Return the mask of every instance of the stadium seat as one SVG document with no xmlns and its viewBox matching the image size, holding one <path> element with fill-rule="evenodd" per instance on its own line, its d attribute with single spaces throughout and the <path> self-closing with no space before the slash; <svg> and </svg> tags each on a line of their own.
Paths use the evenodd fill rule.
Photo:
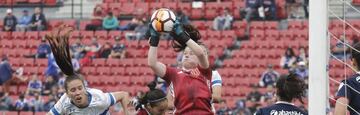
<svg viewBox="0 0 360 115">
<path fill-rule="evenodd" d="M 163 3 L 161 2 L 162 3 L 156 2 L 150 2 L 149 6 L 151 10 L 156 10 L 162 8 L 163 8 Z"/>
<path fill-rule="evenodd" d="M 27 42 L 27 40 L 21 39 L 13 39 L 13 41 L 14 45 L 13 43 L 14 47 L 19 48 L 27 48 L 28 47 Z"/>
<path fill-rule="evenodd" d="M 133 66 L 134 64 L 134 59 L 128 58 L 124 59 L 122 59 L 118 62 L 120 62 L 120 66 L 125 67 Z"/>
<path fill-rule="evenodd" d="M 91 86 L 96 85 L 94 86 L 99 86 L 100 85 L 102 80 L 101 79 L 100 77 L 96 76 L 88 76 L 87 79 L 88 82 Z"/>
<path fill-rule="evenodd" d="M 101 66 L 105 66 L 106 59 L 102 58 L 98 58 L 100 59 L 93 59 L 92 62 L 92 66 L 97 66 L 95 67 Z"/>
<path fill-rule="evenodd" d="M 100 75 L 111 75 L 110 69 L 111 71 L 110 67 L 97 67 L 96 69 L 96 73 Z"/>
<path fill-rule="evenodd" d="M 16 32 L 11 32 L 11 38 L 14 39 L 24 39 L 25 32 L 18 32 L 14 31 Z"/>
<path fill-rule="evenodd" d="M 28 39 L 38 39 L 39 34 L 38 36 L 39 33 L 36 31 L 35 32 L 31 31 L 27 31 L 25 34 L 25 38 Z"/>
<path fill-rule="evenodd" d="M 27 39 L 27 43 L 28 47 L 35 49 L 38 47 L 41 41 L 38 39 Z"/>
<path fill-rule="evenodd" d="M 29 3 L 35 4 L 39 4 L 43 1 L 41 0 L 28 0 Z"/>
<path fill-rule="evenodd" d="M 126 67 L 114 67 L 110 68 L 110 70 L 111 71 L 113 75 L 125 75 L 125 71 L 126 73 L 125 68 Z"/>
<path fill-rule="evenodd" d="M 132 15 L 134 13 L 135 3 L 123 3 L 121 9 L 121 13 L 119 14 L 124 15 Z"/>
<path fill-rule="evenodd" d="M 148 63 L 146 58 L 137 58 L 133 60 L 135 61 L 133 62 L 137 62 L 134 64 L 139 67 L 147 67 Z"/>
<path fill-rule="evenodd" d="M 87 66 L 81 68 L 81 73 L 82 73 L 86 75 L 95 75 L 96 73 L 96 68 L 94 67 L 85 67 Z"/>
<path fill-rule="evenodd" d="M 264 25 L 265 24 L 264 30 L 265 29 L 266 30 L 271 29 L 272 30 L 276 30 L 278 28 L 278 24 L 280 24 L 276 21 L 265 21 Z"/>
<path fill-rule="evenodd" d="M 125 75 L 132 76 L 136 76 L 140 75 L 140 72 L 138 67 L 128 67 L 124 70 L 126 71 L 125 74 Z"/>
<path fill-rule="evenodd" d="M 122 34 L 121 31 L 109 31 L 108 36 L 110 39 L 115 39 L 117 37 L 121 37 Z"/>
<path fill-rule="evenodd" d="M 0 44 L 1 48 L 13 48 L 13 40 L 6 39 L 2 39 L 1 42 L 1 46 Z M 1 34 L 1 33 L 0 32 L 0 34 Z"/>
<path fill-rule="evenodd" d="M 192 19 L 194 19 L 195 20 L 204 18 L 205 14 L 204 11 L 205 13 L 205 8 L 194 8 L 191 10 L 191 14 L 189 18 Z"/>
<path fill-rule="evenodd" d="M 189 3 L 180 3 L 178 4 L 178 8 L 180 8 L 180 9 L 185 15 L 190 16 L 192 8 L 191 9 L 191 4 Z"/>
<path fill-rule="evenodd" d="M 79 29 L 81 30 L 85 30 L 86 26 L 87 25 L 91 23 L 90 20 L 88 20 L 82 21 L 84 20 L 80 21 L 80 25 Z"/>
<path fill-rule="evenodd" d="M 119 84 L 123 84 L 130 85 L 131 84 L 130 79 L 130 77 L 128 76 L 115 76 L 116 81 L 115 79 L 115 81 Z"/>
<path fill-rule="evenodd" d="M 255 30 L 253 29 L 258 30 L 263 30 L 264 28 L 264 22 L 262 21 L 254 21 L 250 22 L 250 29 Z"/>
<path fill-rule="evenodd" d="M 80 33 L 83 38 L 88 39 L 92 39 L 90 38 L 94 37 L 94 32 L 92 31 L 81 31 Z"/>
<path fill-rule="evenodd" d="M 176 2 L 164 2 L 164 7 L 169 9 L 173 11 L 176 11 L 178 8 L 178 3 Z"/>
<path fill-rule="evenodd" d="M 201 31 L 206 30 L 207 29 L 205 25 L 205 21 L 199 21 L 193 20 L 195 21 L 191 21 L 191 24 Z M 203 35 L 203 34 L 202 33 L 202 35 Z"/>
<path fill-rule="evenodd" d="M 226 31 L 221 31 L 221 39 L 229 40 L 230 38 L 232 40 L 236 37 L 235 32 L 234 30 L 224 30 Z"/>
</svg>

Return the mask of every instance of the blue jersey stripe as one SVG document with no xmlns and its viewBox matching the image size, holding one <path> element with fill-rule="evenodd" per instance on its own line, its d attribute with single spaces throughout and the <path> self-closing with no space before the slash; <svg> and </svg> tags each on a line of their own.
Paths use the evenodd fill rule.
<svg viewBox="0 0 360 115">
<path fill-rule="evenodd" d="M 212 86 L 214 84 L 222 84 L 222 80 L 216 80 L 211 82 Z"/>
<path fill-rule="evenodd" d="M 58 111 L 53 107 L 51 110 L 51 112 L 55 115 L 60 115 Z"/>
<path fill-rule="evenodd" d="M 111 93 L 108 93 L 110 100 L 111 104 L 110 102 L 110 106 L 114 105 L 115 104 L 115 100 Z"/>
<path fill-rule="evenodd" d="M 108 113 L 109 109 L 108 107 L 104 112 L 99 115 L 106 115 Z"/>
</svg>

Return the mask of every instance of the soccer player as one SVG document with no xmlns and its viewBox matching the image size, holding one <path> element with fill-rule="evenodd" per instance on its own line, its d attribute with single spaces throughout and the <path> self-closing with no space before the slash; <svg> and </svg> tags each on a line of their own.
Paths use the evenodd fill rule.
<svg viewBox="0 0 360 115">
<path fill-rule="evenodd" d="M 129 102 L 128 95 L 130 95 L 126 92 L 118 91 L 120 92 L 104 93 L 101 91 L 96 89 L 86 88 L 84 84 L 84 81 L 81 76 L 75 73 L 72 66 L 69 48 L 68 43 L 69 34 L 71 30 L 66 31 L 65 35 L 61 34 L 63 27 L 59 27 L 58 34 L 51 33 L 51 35 L 46 37 L 50 44 L 57 64 L 64 74 L 67 75 L 64 84 L 65 93 L 54 106 L 46 115 L 61 115 L 65 114 L 68 115 L 72 114 L 85 115 L 109 115 L 109 107 L 118 102 L 121 102 L 125 114 L 128 115 L 127 106 Z"/>
<path fill-rule="evenodd" d="M 159 41 L 159 33 L 154 30 L 150 24 L 149 28 L 150 37 L 149 42 L 150 46 L 148 54 L 148 63 L 157 76 L 158 76 L 165 80 L 168 84 L 172 83 L 174 90 L 174 96 L 175 114 L 177 115 L 181 114 L 206 115 L 210 115 L 214 114 L 211 109 L 211 92 L 208 83 L 211 79 L 212 73 L 211 69 L 209 66 L 208 57 L 206 53 L 202 47 L 197 43 L 195 41 L 201 38 L 199 31 L 190 25 L 181 25 L 177 20 L 173 28 L 173 33 L 171 34 L 174 38 L 178 45 L 173 45 L 173 47 L 179 49 L 178 51 L 184 50 L 182 61 L 182 69 L 177 69 L 172 67 L 168 67 L 163 64 L 157 60 L 157 48 Z"/>
<path fill-rule="evenodd" d="M 166 94 L 161 90 L 157 89 L 155 89 L 156 85 L 156 82 L 152 81 L 154 82 L 149 83 L 148 86 L 150 90 L 151 91 L 146 92 L 145 95 L 144 95 L 137 100 L 135 109 L 140 109 L 137 114 L 138 115 L 165 115 L 165 113 L 168 108 L 168 102 Z"/>
<path fill-rule="evenodd" d="M 290 74 L 290 75 L 280 77 L 276 83 L 276 94 L 278 98 L 276 104 L 265 107 L 258 110 L 255 114 L 256 115 L 283 115 L 287 114 L 296 115 L 307 115 L 307 113 L 294 105 L 292 102 L 296 99 L 299 99 L 303 104 L 302 98 L 304 95 L 306 89 L 306 85 L 305 82 L 294 74 Z"/>
<path fill-rule="evenodd" d="M 337 91 L 336 98 L 337 98 L 335 108 L 334 114 L 337 115 L 344 115 L 347 113 L 347 109 L 349 111 L 350 115 L 356 115 L 360 114 L 360 75 L 357 71 L 357 73 L 346 79 L 342 81 L 340 85 L 339 86 L 338 93 Z M 353 67 L 359 72 L 360 66 L 360 52 L 358 52 L 360 49 L 360 44 L 358 43 L 356 43 L 353 47 L 357 50 L 351 49 L 351 58 Z"/>
</svg>

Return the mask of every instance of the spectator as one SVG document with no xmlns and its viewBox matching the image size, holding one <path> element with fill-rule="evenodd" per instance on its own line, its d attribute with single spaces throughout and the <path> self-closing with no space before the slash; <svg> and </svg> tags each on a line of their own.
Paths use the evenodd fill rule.
<svg viewBox="0 0 360 115">
<path fill-rule="evenodd" d="M 31 77 L 33 78 L 29 81 L 28 86 L 27 93 L 25 94 L 34 95 L 36 93 L 41 93 L 42 83 L 38 78 L 39 77 L 35 74 Z"/>
<path fill-rule="evenodd" d="M 250 111 L 246 106 L 246 100 L 245 99 L 241 99 L 241 100 L 236 101 L 234 111 L 233 113 L 237 115 L 250 115 L 251 114 Z"/>
<path fill-rule="evenodd" d="M 228 115 L 229 113 L 230 111 L 231 113 L 231 110 L 228 106 L 227 108 L 227 104 L 225 100 L 224 100 L 220 102 L 220 107 L 216 112 L 217 115 Z"/>
<path fill-rule="evenodd" d="M 275 95 L 273 85 L 269 85 L 268 87 L 267 85 L 266 92 L 262 95 L 261 99 L 261 103 L 265 103 L 267 101 L 275 101 L 273 100 L 274 98 L 274 93 Z"/>
<path fill-rule="evenodd" d="M 274 85 L 274 84 L 279 77 L 280 77 L 279 73 L 274 70 L 273 69 L 273 65 L 271 64 L 269 64 L 266 71 L 264 72 L 263 73 L 260 80 L 259 85 L 262 87 L 266 87 L 270 85 Z"/>
<path fill-rule="evenodd" d="M 299 79 L 306 80 L 307 79 L 309 74 L 308 71 L 307 67 L 305 62 L 298 62 L 298 65 L 296 69 L 295 70 L 295 74 L 299 77 L 301 78 Z"/>
<path fill-rule="evenodd" d="M 143 10 L 141 9 L 137 9 L 137 12 L 136 10 L 135 15 L 129 23 L 124 26 L 119 27 L 120 30 L 135 30 L 135 29 L 139 24 L 142 20 L 142 22 L 147 22 L 147 17 Z"/>
<path fill-rule="evenodd" d="M 178 19 L 180 23 L 185 24 L 190 24 L 190 22 L 188 16 L 187 16 L 183 13 L 181 9 L 177 9 L 176 11 L 176 15 L 177 21 Z"/>
<path fill-rule="evenodd" d="M 115 43 L 112 48 L 111 55 L 110 53 L 110 58 L 118 58 L 122 59 L 125 58 L 126 51 L 125 50 L 125 45 L 121 43 L 120 42 L 120 38 L 115 38 Z"/>
<path fill-rule="evenodd" d="M 11 9 L 7 9 L 6 12 L 7 15 L 4 17 L 3 27 L 4 25 L 4 31 L 15 31 L 17 23 L 17 18 L 12 14 L 12 10 Z"/>
<path fill-rule="evenodd" d="M 23 10 L 23 16 L 20 18 L 16 29 L 18 30 L 16 31 L 27 31 L 30 23 L 31 23 L 31 15 L 30 17 L 27 10 Z"/>
<path fill-rule="evenodd" d="M 298 13 L 298 7 L 301 5 L 296 1 L 298 0 L 286 0 L 286 9 L 288 13 L 288 18 L 296 18 Z"/>
<path fill-rule="evenodd" d="M 53 77 L 46 77 L 46 80 L 44 84 L 42 89 L 42 93 L 43 95 L 47 95 L 52 94 L 51 89 L 53 87 L 57 85 L 58 84 L 54 81 Z"/>
<path fill-rule="evenodd" d="M 104 46 L 100 51 L 100 56 L 99 54 L 100 58 L 108 58 L 111 53 L 112 49 L 112 47 L 110 43 L 111 42 L 106 42 Z"/>
<path fill-rule="evenodd" d="M 261 98 L 262 94 L 258 91 L 258 86 L 254 84 L 252 84 L 251 87 L 252 87 L 252 91 L 247 95 L 247 100 L 249 100 L 253 102 L 259 102 Z"/>
<path fill-rule="evenodd" d="M 96 51 L 94 52 L 99 52 L 102 46 L 98 41 L 98 38 L 97 37 L 93 37 L 92 40 L 91 45 L 94 46 L 93 49 L 90 49 Z"/>
<path fill-rule="evenodd" d="M 74 69 L 75 70 L 73 71 L 78 73 L 80 70 L 80 64 L 78 60 L 74 58 L 76 57 L 72 56 L 72 65 Z"/>
<path fill-rule="evenodd" d="M 71 50 L 73 55 L 75 59 L 80 59 L 84 57 L 85 53 L 85 46 L 86 45 L 82 44 L 81 39 L 80 37 L 76 39 L 75 43 L 71 45 Z"/>
<path fill-rule="evenodd" d="M 343 59 L 350 57 L 349 56 L 349 54 L 347 52 L 349 51 L 349 47 L 348 47 L 343 43 L 350 44 L 346 41 L 345 40 L 345 36 L 343 35 L 342 34 L 337 42 L 336 41 L 335 47 L 332 47 L 332 53 L 336 58 L 344 60 Z M 345 51 L 345 55 L 344 53 Z"/>
<path fill-rule="evenodd" d="M 280 66 L 285 69 L 289 69 L 293 67 L 293 65 L 296 61 L 296 57 L 292 48 L 288 48 L 285 52 L 284 57 L 283 55 L 280 61 Z"/>
<path fill-rule="evenodd" d="M 99 5 L 97 5 L 94 9 L 90 24 L 86 25 L 86 30 L 93 30 L 91 31 L 100 30 L 102 28 L 102 24 L 104 16 L 104 12 L 101 6 Z"/>
<path fill-rule="evenodd" d="M 246 20 L 247 24 L 245 31 L 245 36 L 249 37 L 250 27 L 250 21 L 253 20 L 259 20 L 259 16 L 258 9 L 260 7 L 261 3 L 260 2 L 262 1 L 258 0 L 246 0 L 246 8 L 241 11 L 240 12 L 241 17 L 245 17 L 245 22 Z"/>
<path fill-rule="evenodd" d="M 34 14 L 32 15 L 30 28 L 31 28 L 32 31 L 41 31 L 46 29 L 46 22 L 47 24 L 46 20 L 45 15 L 42 13 L 40 8 L 38 7 L 36 7 L 34 11 Z"/>
<path fill-rule="evenodd" d="M 50 95 L 49 94 L 49 98 L 47 102 L 45 102 L 44 107 L 44 111 L 50 111 L 50 110 L 55 104 L 55 103 L 59 100 L 54 97 L 56 96 Z"/>
<path fill-rule="evenodd" d="M 37 50 L 37 52 L 36 57 L 39 58 L 47 58 L 48 54 L 51 53 L 51 49 L 49 44 L 47 43 L 45 38 L 43 38 L 42 37 L 41 42 L 38 47 Z"/>
<path fill-rule="evenodd" d="M 262 0 L 262 7 L 264 15 L 263 19 L 268 20 L 275 20 L 277 19 L 276 10 L 276 5 L 275 0 Z"/>
<path fill-rule="evenodd" d="M 302 61 L 306 63 L 307 65 L 308 61 L 308 58 L 305 48 L 301 46 L 300 48 L 299 46 L 299 54 L 297 58 L 297 62 L 301 62 Z"/>
<path fill-rule="evenodd" d="M 148 26 L 144 24 L 146 23 L 142 21 L 141 20 L 135 28 L 134 33 L 132 32 L 127 32 L 125 35 L 126 39 L 128 40 L 132 40 L 137 39 L 135 40 L 140 40 L 144 38 L 146 31 L 147 33 L 148 27 Z"/>
<path fill-rule="evenodd" d="M 104 29 L 108 31 L 112 30 L 116 30 L 118 28 L 119 24 L 119 23 L 116 17 L 112 15 L 114 14 L 111 12 L 110 11 L 104 19 L 102 24 Z"/>
<path fill-rule="evenodd" d="M 44 101 L 39 94 L 40 93 L 34 93 L 34 97 L 31 99 L 30 100 L 30 104 L 29 104 L 33 112 L 37 112 L 45 110 L 44 109 Z"/>
<path fill-rule="evenodd" d="M 20 96 L 19 94 L 19 99 L 16 101 L 15 106 L 15 110 L 20 111 L 28 111 L 29 109 L 29 104 L 27 100 L 26 98 L 25 100 L 25 96 L 26 95 L 22 94 Z"/>
<path fill-rule="evenodd" d="M 12 103 L 12 99 L 6 94 L 4 93 L 6 92 L 0 92 L 0 111 L 5 111 L 3 110 L 7 111 L 6 110 L 8 111 L 13 109 Z"/>
<path fill-rule="evenodd" d="M 9 88 L 11 83 L 14 82 L 18 81 L 18 79 L 21 81 L 26 81 L 26 78 L 22 77 L 22 70 L 21 68 L 15 71 L 16 70 L 12 69 L 11 64 L 10 66 L 9 61 L 6 55 L 3 55 L 0 63 L 0 86 L 1 84 L 4 88 L 4 92 L 6 93 L 6 96 L 8 92 L 9 94 Z M 13 77 L 12 77 L 14 73 L 16 74 L 14 79 Z"/>
<path fill-rule="evenodd" d="M 233 20 L 233 16 L 229 13 L 229 9 L 225 8 L 227 9 L 224 9 L 223 13 L 216 17 L 213 22 L 213 26 L 215 30 L 226 30 L 231 29 L 232 22 Z"/>
<path fill-rule="evenodd" d="M 53 77 L 54 80 L 57 81 L 59 76 L 59 72 L 60 70 L 58 66 L 52 53 L 50 53 L 48 57 L 48 66 L 46 70 L 45 75 L 48 77 Z"/>
</svg>

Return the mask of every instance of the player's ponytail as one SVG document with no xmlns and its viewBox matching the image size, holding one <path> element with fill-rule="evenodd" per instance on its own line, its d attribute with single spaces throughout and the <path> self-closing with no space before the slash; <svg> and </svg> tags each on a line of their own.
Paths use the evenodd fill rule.
<svg viewBox="0 0 360 115">
<path fill-rule="evenodd" d="M 157 106 L 159 102 L 163 102 L 161 101 L 166 100 L 166 94 L 162 91 L 158 89 L 154 88 L 156 87 L 156 82 L 154 81 L 152 82 L 151 82 L 147 85 L 150 90 L 151 91 L 146 92 L 143 96 L 139 98 L 139 103 L 142 107 L 144 105 L 150 104 L 151 107 Z"/>
<path fill-rule="evenodd" d="M 201 39 L 201 35 L 199 31 L 193 26 L 189 24 L 183 24 L 182 26 L 184 30 L 184 31 L 193 41 L 197 42 Z M 172 40 L 171 44 L 174 50 L 174 51 L 178 52 L 182 51 L 187 47 L 184 45 L 182 45 L 174 40 Z M 171 35 L 174 36 L 176 35 Z"/>
<path fill-rule="evenodd" d="M 57 31 L 57 33 L 51 33 L 50 35 L 46 35 L 45 37 L 49 42 L 50 46 L 56 62 L 59 67 L 64 74 L 67 75 L 67 76 L 64 83 L 64 87 L 67 92 L 68 90 L 68 83 L 74 80 L 81 80 L 83 83 L 83 80 L 79 75 L 75 74 L 75 72 L 72 65 L 70 52 L 69 47 L 69 37 L 71 30 L 71 29 L 66 31 L 65 34 L 62 34 L 64 27 L 60 27 Z"/>
<path fill-rule="evenodd" d="M 50 35 L 46 35 L 45 37 L 49 42 L 50 46 L 56 62 L 59 67 L 65 75 L 70 76 L 76 75 L 75 74 L 71 60 L 70 52 L 68 42 L 69 44 L 69 37 L 71 30 L 66 31 L 66 33 L 62 35 L 61 33 L 64 28 L 65 27 L 60 27 L 57 32 L 58 33 L 51 33 Z"/>
<path fill-rule="evenodd" d="M 292 99 L 299 99 L 300 102 L 303 103 L 302 97 L 306 96 L 305 95 L 306 86 L 305 82 L 301 79 L 295 74 L 291 73 L 292 74 L 288 74 L 290 75 L 280 77 L 278 81 L 276 82 L 277 94 L 279 97 L 281 101 L 285 101 L 290 102 L 294 100 Z"/>
</svg>

